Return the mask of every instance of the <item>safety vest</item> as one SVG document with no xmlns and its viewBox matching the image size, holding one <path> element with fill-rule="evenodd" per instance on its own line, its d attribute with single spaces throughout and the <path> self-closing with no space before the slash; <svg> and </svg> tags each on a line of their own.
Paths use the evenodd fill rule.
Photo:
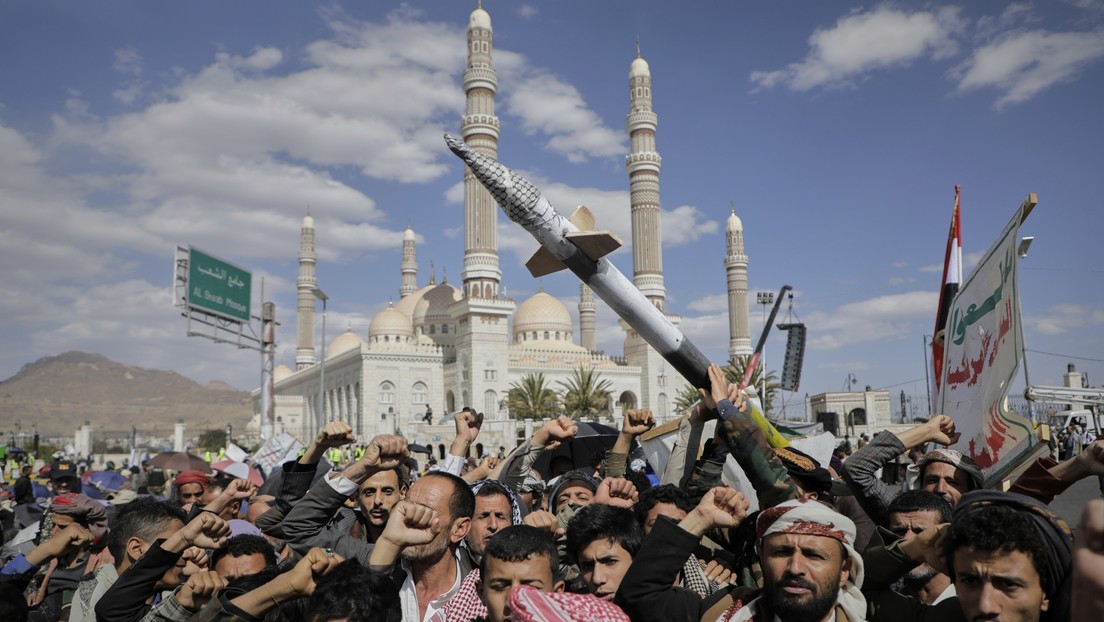
<svg viewBox="0 0 1104 622">
<path fill-rule="evenodd" d="M 209 463 L 212 461 L 212 455 L 210 450 L 206 450 L 204 456 L 204 460 Z"/>
<path fill-rule="evenodd" d="M 225 448 L 220 448 L 217 457 L 218 460 L 222 460 L 225 456 Z"/>
<path fill-rule="evenodd" d="M 359 461 L 364 455 L 366 451 L 367 450 L 363 447 L 357 447 L 354 453 L 355 459 Z"/>
<path fill-rule="evenodd" d="M 341 460 L 341 450 L 338 448 L 331 448 L 328 459 L 334 465 L 338 464 Z"/>
</svg>

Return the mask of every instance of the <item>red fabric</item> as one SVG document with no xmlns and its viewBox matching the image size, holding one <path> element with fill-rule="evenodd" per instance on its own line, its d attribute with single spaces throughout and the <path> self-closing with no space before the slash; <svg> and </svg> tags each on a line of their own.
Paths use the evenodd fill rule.
<svg viewBox="0 0 1104 622">
<path fill-rule="evenodd" d="M 486 618 L 489 612 L 483 603 L 476 587 L 481 576 L 479 569 L 473 569 L 463 580 L 456 594 L 450 598 L 443 609 L 444 618 L 445 622 L 469 622 L 473 620 Z"/>
<path fill-rule="evenodd" d="M 516 622 L 629 622 L 629 616 L 617 606 L 589 594 L 576 594 L 561 592 L 545 593 L 528 586 L 519 586 L 512 591 L 509 598 L 511 619 Z"/>
<path fill-rule="evenodd" d="M 174 481 L 174 486 L 179 487 L 186 484 L 199 484 L 204 491 L 211 485 L 211 478 L 203 472 L 196 470 L 184 471 L 177 475 Z"/>
</svg>

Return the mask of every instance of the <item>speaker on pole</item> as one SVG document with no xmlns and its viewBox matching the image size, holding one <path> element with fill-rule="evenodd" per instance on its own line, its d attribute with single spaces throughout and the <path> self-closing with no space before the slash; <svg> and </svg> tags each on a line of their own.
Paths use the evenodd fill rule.
<svg viewBox="0 0 1104 622">
<path fill-rule="evenodd" d="M 780 384 L 781 389 L 787 391 L 796 391 L 799 386 L 805 346 L 806 326 L 802 323 L 786 323 L 777 325 L 779 329 L 787 331 L 788 335 L 784 362 Z"/>
</svg>

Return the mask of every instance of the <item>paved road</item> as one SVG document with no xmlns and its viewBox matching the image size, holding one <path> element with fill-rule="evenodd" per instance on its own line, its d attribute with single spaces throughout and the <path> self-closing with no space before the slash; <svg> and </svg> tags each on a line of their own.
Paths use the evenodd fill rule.
<svg viewBox="0 0 1104 622">
<path fill-rule="evenodd" d="M 1075 530 L 1079 522 L 1082 510 L 1086 502 L 1091 499 L 1100 497 L 1099 480 L 1095 477 L 1090 477 L 1082 480 L 1073 485 L 1064 493 L 1055 498 L 1050 506 L 1064 518 Z"/>
</svg>

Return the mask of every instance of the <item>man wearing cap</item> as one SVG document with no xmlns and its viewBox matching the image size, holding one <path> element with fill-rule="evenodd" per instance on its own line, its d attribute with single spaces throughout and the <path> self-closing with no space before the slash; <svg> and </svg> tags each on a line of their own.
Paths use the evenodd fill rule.
<svg viewBox="0 0 1104 622">
<path fill-rule="evenodd" d="M 871 580 L 867 594 L 870 604 L 870 620 L 900 622 L 948 622 L 984 620 L 1010 620 L 1018 622 L 1053 622 L 1070 620 L 1072 569 L 1072 536 L 1067 524 L 1044 504 L 1027 496 L 1000 491 L 980 490 L 965 494 L 956 506 L 950 524 L 935 526 L 908 540 L 869 549 L 866 553 Z M 888 583 L 919 562 L 946 568 L 954 582 L 957 596 L 926 607 L 888 589 Z"/>
<path fill-rule="evenodd" d="M 888 507 L 897 493 L 875 475 L 876 471 L 910 448 L 927 443 L 950 445 L 956 442 L 959 437 L 952 419 L 945 415 L 935 415 L 926 422 L 898 434 L 887 431 L 880 432 L 867 444 L 849 458 L 844 478 L 853 493 L 871 519 L 880 526 L 888 526 Z M 919 488 L 940 494 L 953 506 L 963 494 L 981 487 L 983 483 L 981 469 L 972 459 L 955 450 L 945 449 L 934 449 L 925 454 L 915 465 Z"/>
<path fill-rule="evenodd" d="M 49 473 L 51 482 L 55 493 L 60 494 L 66 492 L 81 493 L 81 484 L 76 465 L 72 462 L 67 460 L 57 460 L 51 464 L 51 468 Z"/>
<path fill-rule="evenodd" d="M 736 490 L 720 487 L 707 492 L 698 506 L 679 523 L 665 517 L 658 519 L 623 580 L 616 601 L 637 621 L 704 621 L 811 622 L 859 622 L 865 619 L 866 602 L 860 590 L 864 577 L 863 560 L 854 549 L 855 528 L 851 520 L 816 501 L 800 499 L 788 501 L 762 511 L 756 523 L 757 544 L 764 573 L 764 587 L 761 591 L 743 587 L 729 588 L 702 599 L 694 592 L 672 584 L 676 575 L 703 535 L 717 528 L 736 528 L 745 518 L 749 502 Z"/>
</svg>

